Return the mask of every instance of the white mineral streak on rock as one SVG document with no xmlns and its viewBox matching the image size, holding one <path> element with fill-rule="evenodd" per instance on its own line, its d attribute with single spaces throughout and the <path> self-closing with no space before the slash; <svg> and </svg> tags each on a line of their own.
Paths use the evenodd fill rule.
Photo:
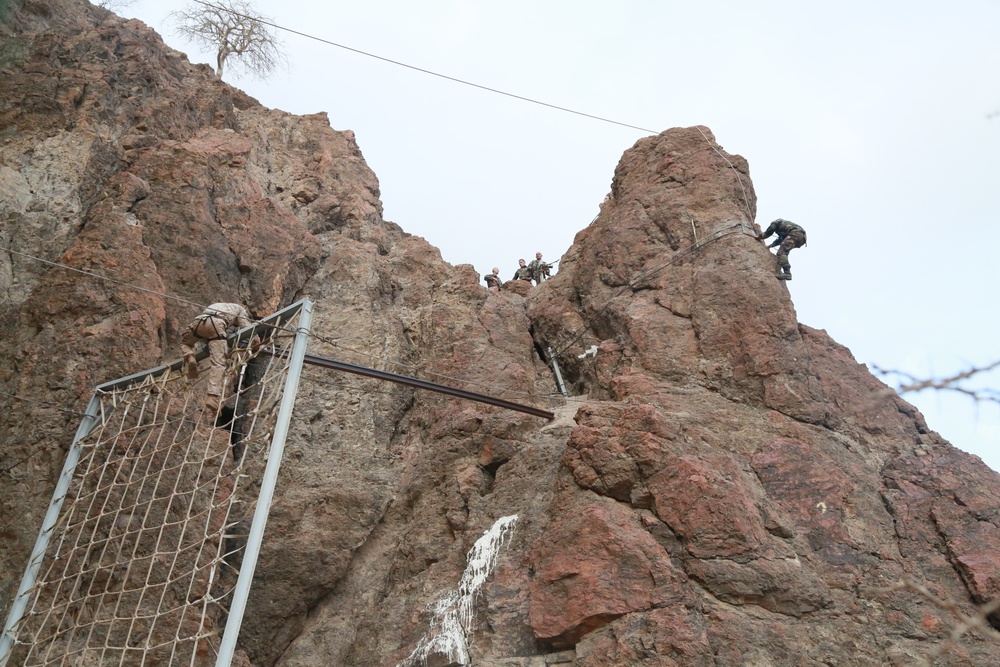
<svg viewBox="0 0 1000 667">
<path fill-rule="evenodd" d="M 433 654 L 447 656 L 448 664 L 468 665 L 470 661 L 468 650 L 473 629 L 475 604 L 479 591 L 496 565 L 501 549 L 513 533 L 518 517 L 514 515 L 500 518 L 493 525 L 474 545 L 467 555 L 467 567 L 456 589 L 447 591 L 431 606 L 433 614 L 428 631 L 411 654 L 396 667 L 408 667 L 427 664 L 428 657 Z"/>
</svg>

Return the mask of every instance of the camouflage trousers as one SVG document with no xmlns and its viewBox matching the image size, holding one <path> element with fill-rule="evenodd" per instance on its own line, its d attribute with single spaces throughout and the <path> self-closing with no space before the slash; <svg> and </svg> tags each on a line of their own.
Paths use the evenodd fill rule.
<svg viewBox="0 0 1000 667">
<path fill-rule="evenodd" d="M 200 342 L 204 342 L 209 350 L 210 366 L 206 379 L 207 389 L 207 394 L 218 397 L 222 395 L 223 382 L 227 365 L 228 345 L 226 338 L 226 322 L 220 318 L 209 316 L 201 316 L 193 321 L 182 334 L 181 341 L 181 351 L 184 356 L 196 354 L 196 348 Z"/>
<path fill-rule="evenodd" d="M 793 231 L 786 236 L 779 245 L 776 257 L 778 266 L 781 271 L 785 273 L 790 273 L 790 264 L 788 258 L 790 251 L 805 244 L 806 240 L 804 233 Z"/>
</svg>

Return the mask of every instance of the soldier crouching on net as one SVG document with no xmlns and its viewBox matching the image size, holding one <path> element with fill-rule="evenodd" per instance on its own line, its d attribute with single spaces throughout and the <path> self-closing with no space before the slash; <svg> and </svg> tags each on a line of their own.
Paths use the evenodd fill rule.
<svg viewBox="0 0 1000 667">
<path fill-rule="evenodd" d="M 227 337 L 227 329 L 241 329 L 252 325 L 253 321 L 249 312 L 244 306 L 234 303 L 213 303 L 192 321 L 182 334 L 181 348 L 188 377 L 195 380 L 198 376 L 198 370 L 195 349 L 199 343 L 204 343 L 209 350 L 210 366 L 207 376 L 207 394 L 205 407 L 210 410 L 218 410 L 221 402 L 223 383 L 229 349 Z M 260 339 L 255 335 L 251 341 L 251 349 L 260 346 Z"/>
<path fill-rule="evenodd" d="M 779 246 L 776 257 L 778 269 L 775 276 L 780 280 L 792 280 L 788 255 L 791 250 L 806 245 L 807 239 L 805 230 L 800 226 L 790 221 L 778 218 L 769 225 L 763 234 L 757 236 L 757 240 L 763 240 L 776 233 L 776 240 L 767 247 Z"/>
</svg>

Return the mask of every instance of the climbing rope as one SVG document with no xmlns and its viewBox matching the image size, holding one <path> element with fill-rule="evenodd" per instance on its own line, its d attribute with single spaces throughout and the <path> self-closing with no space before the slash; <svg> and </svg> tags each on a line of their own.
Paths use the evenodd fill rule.
<svg viewBox="0 0 1000 667">
<path fill-rule="evenodd" d="M 755 216 L 749 204 L 749 198 L 740 173 L 729 159 L 719 148 L 717 144 L 713 143 L 703 131 L 700 126 L 695 126 L 710 148 L 723 158 L 735 175 L 743 196 L 743 201 L 748 220 L 754 220 Z"/>
<path fill-rule="evenodd" d="M 627 291 L 632 290 L 636 283 L 668 266 L 675 264 L 684 258 L 714 242 L 733 234 L 742 233 L 757 236 L 747 223 L 737 222 L 718 229 L 708 236 L 676 252 L 668 260 L 643 271 L 634 276 L 626 285 L 607 301 L 599 311 L 588 318 L 573 339 L 554 353 L 552 357 L 560 357 L 581 338 L 589 330 L 592 325 L 610 306 L 615 300 Z"/>
<path fill-rule="evenodd" d="M 754 233 L 746 223 L 738 222 L 715 231 L 710 235 L 677 252 L 667 261 L 637 274 L 595 314 L 589 318 L 572 340 L 554 353 L 551 357 L 560 357 L 582 337 L 598 317 L 604 313 L 614 300 L 633 287 L 637 282 L 715 241 L 735 233 L 743 232 L 753 235 Z M 420 369 L 418 366 L 385 358 L 375 354 L 355 349 L 331 338 L 322 336 L 314 331 L 308 331 L 307 336 L 337 348 L 374 359 L 390 365 L 415 371 L 420 370 L 423 375 L 491 390 L 499 394 L 539 397 L 548 397 L 547 393 L 539 396 L 536 392 L 513 389 Z M 67 269 L 92 277 L 204 309 L 209 307 L 190 300 L 138 286 L 93 272 L 79 269 L 0 246 L 0 248 L 17 255 L 53 266 Z M 285 334 L 291 336 L 297 332 L 285 323 L 271 324 L 255 323 L 259 326 L 265 326 L 273 329 L 276 335 Z M 736 170 L 730 162 L 730 167 Z"/>
</svg>

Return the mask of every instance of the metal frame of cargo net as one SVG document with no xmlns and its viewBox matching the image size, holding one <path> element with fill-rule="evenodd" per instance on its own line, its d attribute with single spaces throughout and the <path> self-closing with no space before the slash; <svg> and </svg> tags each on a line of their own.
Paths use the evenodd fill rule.
<svg viewBox="0 0 1000 667">
<path fill-rule="evenodd" d="M 280 327 L 299 315 L 291 350 L 288 368 L 261 481 L 260 489 L 241 563 L 216 661 L 216 667 L 230 667 L 262 542 L 265 527 L 274 492 L 305 355 L 312 314 L 312 302 L 304 299 L 234 334 L 235 341 L 249 340 L 259 327 Z M 74 437 L 46 514 L 0 638 L 0 667 L 6 665 L 15 647 L 17 631 L 49 547 L 50 538 L 57 527 L 63 503 L 69 492 L 76 468 L 80 461 L 82 449 L 81 441 L 102 424 L 101 396 L 171 371 L 178 372 L 183 368 L 183 360 L 179 359 L 171 363 L 97 386 Z"/>
</svg>

